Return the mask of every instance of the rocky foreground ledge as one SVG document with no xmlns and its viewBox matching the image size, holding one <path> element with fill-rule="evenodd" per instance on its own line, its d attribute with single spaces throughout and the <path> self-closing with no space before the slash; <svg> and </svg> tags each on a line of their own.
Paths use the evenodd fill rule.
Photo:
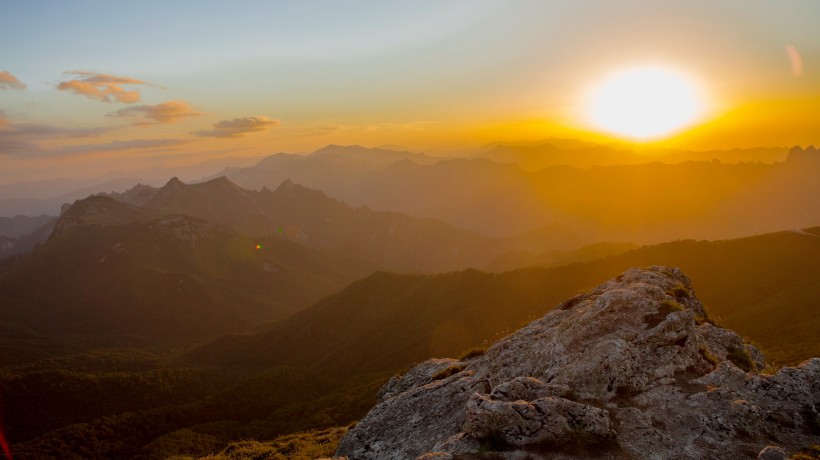
<svg viewBox="0 0 820 460">
<path fill-rule="evenodd" d="M 393 377 L 381 390 L 378 404 L 341 441 L 337 454 L 352 459 L 474 458 L 725 459 L 759 458 L 780 459 L 820 442 L 820 358 L 813 358 L 794 368 L 783 368 L 773 376 L 759 372 L 766 366 L 762 354 L 731 331 L 711 324 L 687 277 L 675 268 L 651 267 L 645 270 L 632 269 L 587 293 L 568 300 L 544 316 L 493 345 L 484 354 L 462 359 L 433 359 L 416 366 L 402 376 Z"/>
</svg>

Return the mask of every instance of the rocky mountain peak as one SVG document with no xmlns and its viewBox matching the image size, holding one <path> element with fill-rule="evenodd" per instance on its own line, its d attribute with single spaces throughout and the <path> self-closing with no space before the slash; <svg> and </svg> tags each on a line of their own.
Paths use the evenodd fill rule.
<svg viewBox="0 0 820 460">
<path fill-rule="evenodd" d="M 138 221 L 144 221 L 153 217 L 149 211 L 116 200 L 108 196 L 102 195 L 94 195 L 84 199 L 75 201 L 72 205 L 63 211 L 55 226 L 52 236 L 80 227 L 118 225 Z"/>
<path fill-rule="evenodd" d="M 483 354 L 471 358 L 430 360 L 391 380 L 382 388 L 377 406 L 343 438 L 337 454 L 353 459 L 398 458 L 474 458 L 481 455 L 499 458 L 752 458 L 772 444 L 789 453 L 816 443 L 820 434 L 820 359 L 814 358 L 795 368 L 784 368 L 772 376 L 759 372 L 766 365 L 760 352 L 733 332 L 711 323 L 688 278 L 675 268 L 651 267 L 644 270 L 632 269 L 594 289 L 562 303 L 546 315 L 494 344 Z"/>
<path fill-rule="evenodd" d="M 286 179 L 277 187 L 276 191 L 282 191 L 291 190 L 295 188 L 296 188 L 296 184 L 290 179 Z"/>
<path fill-rule="evenodd" d="M 174 176 L 169 180 L 163 188 L 171 188 L 183 186 L 185 185 L 178 177 Z"/>
</svg>

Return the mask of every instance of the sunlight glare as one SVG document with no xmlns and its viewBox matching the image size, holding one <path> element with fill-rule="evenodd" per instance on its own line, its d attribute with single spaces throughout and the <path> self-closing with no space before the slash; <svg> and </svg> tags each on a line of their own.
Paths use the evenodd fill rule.
<svg viewBox="0 0 820 460">
<path fill-rule="evenodd" d="M 656 139 L 667 136 L 701 119 L 704 109 L 703 99 L 692 80 L 675 71 L 657 66 L 649 66 L 628 69 L 611 75 L 605 78 L 588 93 L 584 111 L 591 124 L 601 130 L 638 140 Z"/>
</svg>

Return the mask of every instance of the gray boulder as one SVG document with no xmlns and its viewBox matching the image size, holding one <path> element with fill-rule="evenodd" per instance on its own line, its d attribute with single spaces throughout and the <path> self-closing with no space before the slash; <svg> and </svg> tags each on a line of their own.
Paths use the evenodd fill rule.
<svg viewBox="0 0 820 460">
<path fill-rule="evenodd" d="M 820 359 L 815 358 L 772 375 L 760 373 L 766 364 L 761 353 L 733 332 L 711 324 L 687 277 L 675 268 L 651 267 L 645 270 L 632 269 L 589 292 L 565 302 L 541 318 L 494 344 L 483 356 L 469 360 L 430 360 L 393 379 L 381 390 L 379 403 L 342 439 L 337 454 L 356 459 L 455 458 L 682 458 L 775 458 L 820 443 Z"/>
</svg>

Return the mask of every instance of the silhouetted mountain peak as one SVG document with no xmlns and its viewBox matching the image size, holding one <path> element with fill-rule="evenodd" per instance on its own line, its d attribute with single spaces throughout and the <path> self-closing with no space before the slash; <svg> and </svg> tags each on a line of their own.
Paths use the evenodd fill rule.
<svg viewBox="0 0 820 460">
<path fill-rule="evenodd" d="M 375 151 L 379 149 L 372 149 L 368 148 L 358 145 L 342 145 L 330 144 L 317 150 L 312 153 L 311 156 L 319 156 L 329 154 L 359 153 L 365 152 Z"/>
<path fill-rule="evenodd" d="M 188 195 L 207 196 L 212 200 L 214 195 L 236 194 L 243 195 L 247 195 L 247 191 L 234 183 L 224 176 L 220 176 L 204 182 L 189 184 L 185 184 L 176 177 L 172 178 L 166 185 L 159 189 L 159 193 L 152 197 L 162 201 L 166 201 L 170 198 L 178 198 L 183 195 Z M 149 207 L 154 207 L 157 203 L 153 203 L 153 206 L 149 204 Z"/>
<path fill-rule="evenodd" d="M 155 216 L 148 210 L 127 204 L 105 195 L 95 195 L 84 199 L 75 201 L 60 217 L 52 233 L 52 237 L 78 227 L 93 226 L 103 226 L 118 225 L 138 221 L 147 221 Z"/>
<path fill-rule="evenodd" d="M 276 188 L 275 192 L 290 190 L 296 188 L 296 184 L 290 179 L 286 179 Z"/>
<path fill-rule="evenodd" d="M 820 150 L 816 149 L 814 145 L 809 145 L 805 150 L 799 146 L 795 146 L 790 149 L 787 156 L 786 160 L 787 162 L 802 161 L 807 161 L 805 160 L 813 161 L 820 160 Z"/>
<path fill-rule="evenodd" d="M 210 180 L 204 183 L 223 184 L 237 185 L 232 182 L 225 176 L 223 175 Z"/>
<path fill-rule="evenodd" d="M 165 186 L 161 187 L 164 189 L 173 188 L 183 186 L 185 185 L 178 177 L 174 176 L 167 182 Z"/>
</svg>

